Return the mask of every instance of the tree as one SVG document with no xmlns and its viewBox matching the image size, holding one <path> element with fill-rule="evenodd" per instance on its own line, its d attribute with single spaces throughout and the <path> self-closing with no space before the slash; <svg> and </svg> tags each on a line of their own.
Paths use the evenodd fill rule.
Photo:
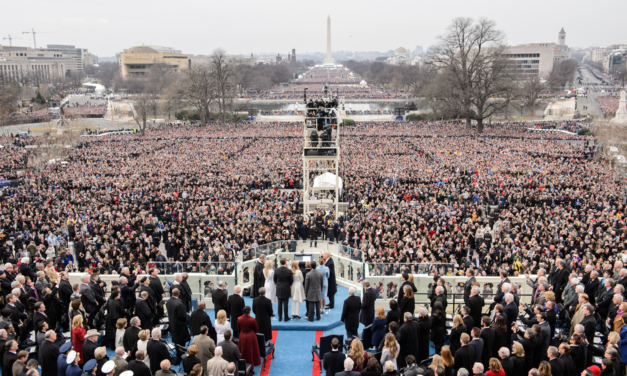
<svg viewBox="0 0 627 376">
<path fill-rule="evenodd" d="M 137 125 L 140 131 L 141 135 L 144 135 L 147 125 L 148 114 L 152 111 L 152 104 L 154 100 L 154 95 L 150 94 L 143 93 L 136 96 L 132 103 L 133 107 L 132 112 L 133 118 Z"/>
<path fill-rule="evenodd" d="M 625 88 L 625 82 L 627 79 L 627 66 L 623 65 L 615 65 L 614 67 L 613 65 L 611 72 L 610 72 L 614 78 L 621 81 L 622 83 L 621 87 Z"/>
<path fill-rule="evenodd" d="M 231 67 L 226 60 L 226 52 L 219 48 L 214 50 L 212 60 L 210 64 L 211 70 L 211 75 L 212 83 L 215 89 L 217 96 L 219 110 L 222 124 L 226 124 L 226 120 L 225 116 L 227 107 L 231 105 L 234 95 L 234 84 L 235 74 Z"/>
<path fill-rule="evenodd" d="M 569 82 L 574 79 L 574 75 L 576 71 L 578 66 L 578 62 L 573 59 L 568 59 L 560 62 L 554 65 L 552 71 L 551 71 L 547 80 L 551 88 L 560 90 L 562 88 Z"/>
<path fill-rule="evenodd" d="M 21 92 L 20 86 L 16 83 L 8 86 L 3 87 L 0 90 L 0 124 L 3 124 L 6 119 L 8 119 L 9 115 L 17 110 L 18 108 L 17 104 L 19 100 Z"/>
<path fill-rule="evenodd" d="M 456 18 L 447 29 L 446 33 L 437 37 L 437 43 L 433 47 L 433 51 L 427 58 L 427 62 L 437 74 L 445 74 L 444 79 L 448 81 L 447 90 L 460 104 L 468 127 L 473 119 L 477 121 L 477 133 L 483 133 L 483 120 L 490 117 L 500 111 L 509 104 L 509 99 L 493 99 L 506 93 L 511 87 L 512 78 L 508 69 L 508 60 L 503 57 L 504 42 L 504 34 L 497 29 L 493 21 L 482 18 L 476 23 L 470 18 Z"/>
<path fill-rule="evenodd" d="M 210 121 L 210 107 L 216 100 L 216 95 L 214 91 L 211 73 L 211 67 L 207 64 L 193 65 L 191 69 L 183 71 L 183 79 L 177 83 L 175 90 L 179 99 L 191 107 L 197 109 L 200 115 L 200 119 L 204 122 Z"/>
<path fill-rule="evenodd" d="M 535 106 L 539 95 L 542 91 L 546 89 L 546 86 L 542 79 L 537 75 L 526 75 L 519 80 L 519 96 L 521 100 L 529 110 L 531 114 L 535 114 Z"/>
</svg>

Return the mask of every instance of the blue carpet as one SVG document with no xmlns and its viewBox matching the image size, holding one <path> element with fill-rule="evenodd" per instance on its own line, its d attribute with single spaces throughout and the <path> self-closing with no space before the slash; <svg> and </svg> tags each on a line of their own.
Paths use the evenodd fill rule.
<svg viewBox="0 0 627 376">
<path fill-rule="evenodd" d="M 342 324 L 340 320 L 344 301 L 348 298 L 348 289 L 338 285 L 338 290 L 335 296 L 335 307 L 331 310 L 327 310 L 328 314 L 321 314 L 321 321 L 316 321 L 314 316 L 314 322 L 307 321 L 305 316 L 306 310 L 306 306 L 305 302 L 300 304 L 300 313 L 301 319 L 294 319 L 287 322 L 278 322 L 278 303 L 273 303 L 273 309 L 275 316 L 272 321 L 273 330 L 309 331 L 321 331 L 330 330 Z M 252 308 L 252 299 L 249 297 L 244 297 L 245 303 Z M 213 321 L 215 316 L 213 308 L 206 310 Z M 291 318 L 292 301 L 290 300 L 288 307 L 288 312 Z M 255 316 L 251 311 L 251 316 Z"/>
<path fill-rule="evenodd" d="M 276 344 L 275 357 L 272 361 L 268 376 L 274 376 L 297 375 L 310 376 L 312 373 L 313 362 L 311 360 L 311 347 L 315 341 L 315 332 L 310 332 L 281 331 L 277 333 Z M 260 375 L 255 368 L 255 374 Z"/>
</svg>

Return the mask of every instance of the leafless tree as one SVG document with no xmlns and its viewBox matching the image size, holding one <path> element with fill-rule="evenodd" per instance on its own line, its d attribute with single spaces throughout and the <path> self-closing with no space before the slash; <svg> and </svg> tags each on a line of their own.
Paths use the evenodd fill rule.
<svg viewBox="0 0 627 376">
<path fill-rule="evenodd" d="M 219 48 L 214 51 L 210 65 L 211 69 L 211 77 L 217 96 L 218 104 L 222 125 L 226 125 L 226 114 L 227 108 L 230 108 L 234 97 L 234 91 L 235 87 L 234 83 L 235 79 L 235 73 L 231 66 L 227 63 L 226 56 L 226 52 Z"/>
<path fill-rule="evenodd" d="M 211 106 L 217 99 L 212 80 L 211 67 L 207 64 L 200 64 L 194 66 L 190 69 L 183 71 L 183 79 L 179 81 L 174 89 L 177 97 L 183 102 L 199 111 L 200 117 L 203 122 L 207 122 L 210 118 L 210 112 Z"/>
<path fill-rule="evenodd" d="M 148 117 L 152 109 L 152 104 L 154 100 L 154 95 L 152 94 L 143 93 L 134 97 L 134 99 L 132 102 L 133 108 L 132 115 L 133 113 L 133 118 L 136 123 L 137 124 L 141 134 L 144 135 L 146 130 Z"/>
<path fill-rule="evenodd" d="M 525 75 L 524 77 L 520 77 L 518 81 L 519 87 L 519 97 L 522 102 L 529 110 L 531 114 L 535 114 L 535 108 L 538 98 L 542 91 L 546 90 L 546 85 L 544 81 L 539 76 L 534 74 L 535 75 Z"/>
<path fill-rule="evenodd" d="M 446 86 L 449 94 L 454 95 L 462 107 L 467 126 L 470 126 L 472 120 L 477 120 L 477 133 L 483 132 L 483 120 L 492 116 L 508 105 L 508 99 L 492 100 L 501 95 L 512 86 L 507 84 L 512 78 L 507 69 L 508 60 L 503 57 L 504 42 L 504 35 L 501 31 L 497 30 L 494 22 L 483 18 L 476 22 L 469 18 L 455 18 L 443 35 L 438 36 L 436 44 L 433 48 L 433 52 L 427 57 L 427 64 L 439 74 L 445 74 L 444 79 L 449 81 Z M 451 85 L 454 89 L 450 90 Z"/>
<path fill-rule="evenodd" d="M 623 65 L 616 65 L 614 66 L 613 66 L 610 73 L 611 73 L 614 78 L 621 81 L 622 83 L 621 87 L 625 88 L 625 82 L 627 79 L 627 66 Z"/>
</svg>

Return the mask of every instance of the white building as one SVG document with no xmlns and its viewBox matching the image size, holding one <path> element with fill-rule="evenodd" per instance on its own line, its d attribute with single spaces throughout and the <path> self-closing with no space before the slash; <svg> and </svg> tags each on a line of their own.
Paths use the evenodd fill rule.
<svg viewBox="0 0 627 376">
<path fill-rule="evenodd" d="M 412 65 L 417 65 L 419 62 L 419 58 L 412 56 L 404 47 L 400 47 L 396 49 L 391 53 L 387 59 L 387 63 L 394 65 L 399 65 L 403 64 Z"/>
<path fill-rule="evenodd" d="M 541 77 L 548 75 L 552 70 L 554 65 L 569 58 L 569 53 L 554 43 L 531 43 L 507 47 L 504 52 L 504 56 L 512 60 L 511 69 L 526 75 L 538 75 Z"/>
<path fill-rule="evenodd" d="M 17 82 L 23 84 L 30 83 L 38 85 L 52 82 L 54 78 L 64 77 L 67 71 L 77 71 L 77 62 L 75 58 L 60 52 L 50 51 L 36 50 L 29 47 L 5 46 L 0 46 L 0 84 L 7 84 L 13 82 Z"/>
</svg>

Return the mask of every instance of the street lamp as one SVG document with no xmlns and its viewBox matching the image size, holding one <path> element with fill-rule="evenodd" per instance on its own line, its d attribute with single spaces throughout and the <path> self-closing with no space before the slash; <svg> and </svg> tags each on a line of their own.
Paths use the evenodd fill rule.
<svg viewBox="0 0 627 376">
<path fill-rule="evenodd" d="M 522 123 L 522 115 L 524 104 L 525 103 L 521 103 L 520 108 L 521 108 L 520 113 L 520 120 Z"/>
</svg>

